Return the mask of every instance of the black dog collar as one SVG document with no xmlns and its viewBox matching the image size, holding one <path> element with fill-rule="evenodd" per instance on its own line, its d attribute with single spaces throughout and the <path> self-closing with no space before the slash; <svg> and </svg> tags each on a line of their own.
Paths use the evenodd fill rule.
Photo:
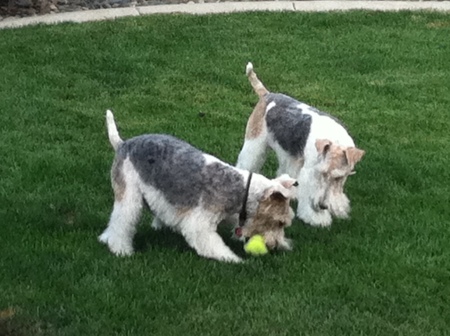
<svg viewBox="0 0 450 336">
<path fill-rule="evenodd" d="M 247 219 L 247 203 L 250 185 L 252 177 L 253 172 L 249 172 L 249 174 L 247 182 L 244 196 L 243 205 L 241 211 L 239 215 L 239 225 L 240 227 L 244 226 L 245 222 Z"/>
</svg>

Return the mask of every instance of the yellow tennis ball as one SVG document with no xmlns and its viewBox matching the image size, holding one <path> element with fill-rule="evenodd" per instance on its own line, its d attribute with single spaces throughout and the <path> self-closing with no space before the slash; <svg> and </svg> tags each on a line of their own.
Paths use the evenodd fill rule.
<svg viewBox="0 0 450 336">
<path fill-rule="evenodd" d="M 268 253 L 268 250 L 265 244 L 264 237 L 260 235 L 256 235 L 252 237 L 248 240 L 248 242 L 244 245 L 244 249 L 246 253 L 256 256 L 263 255 Z"/>
</svg>

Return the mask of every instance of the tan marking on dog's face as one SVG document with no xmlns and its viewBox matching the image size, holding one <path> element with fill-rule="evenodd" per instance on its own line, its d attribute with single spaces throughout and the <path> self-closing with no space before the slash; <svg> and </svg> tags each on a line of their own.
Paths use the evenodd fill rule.
<svg viewBox="0 0 450 336">
<path fill-rule="evenodd" d="M 355 147 L 347 147 L 335 145 L 329 140 L 326 139 L 316 140 L 316 147 L 320 156 L 323 160 L 322 171 L 322 183 L 326 183 L 327 187 L 323 189 L 325 193 L 321 198 L 321 204 L 327 207 L 329 211 L 340 218 L 347 218 L 350 207 L 349 201 L 344 192 L 344 186 L 348 176 L 354 174 L 354 168 L 357 162 L 361 160 L 365 153 L 364 151 Z"/>
<path fill-rule="evenodd" d="M 123 169 L 123 160 L 119 159 L 116 158 L 113 163 L 113 165 L 111 171 L 111 180 L 114 193 L 116 201 L 121 201 L 123 198 L 125 193 L 126 187 L 126 183 L 124 178 Z"/>
<path fill-rule="evenodd" d="M 328 168 L 328 172 L 331 172 L 337 170 L 342 170 L 346 171 L 350 169 L 349 174 L 350 172 L 352 167 L 348 164 L 347 157 L 346 157 L 344 148 L 339 146 L 333 145 L 331 145 L 331 146 L 327 155 L 328 155 L 329 164 Z"/>
<path fill-rule="evenodd" d="M 264 118 L 266 110 L 267 105 L 264 99 L 260 99 L 256 105 L 252 113 L 249 118 L 246 129 L 246 136 L 245 134 L 246 139 L 253 139 L 258 137 L 261 135 L 264 128 Z"/>
<path fill-rule="evenodd" d="M 365 154 L 365 151 L 357 148 L 355 147 L 348 147 L 345 152 L 347 159 L 350 165 L 354 167 L 356 163 L 360 161 Z"/>
<path fill-rule="evenodd" d="M 294 214 L 290 206 L 290 200 L 286 198 L 279 192 L 274 192 L 270 197 L 264 198 L 260 201 L 256 214 L 250 223 L 242 228 L 242 235 L 246 237 L 251 237 L 257 234 L 262 235 L 265 239 L 265 243 L 269 249 L 279 248 L 284 249 L 290 249 L 290 242 L 285 237 L 284 228 L 290 226 L 291 226 Z"/>
<path fill-rule="evenodd" d="M 345 177 L 352 174 L 355 164 L 361 160 L 365 153 L 364 151 L 355 147 L 346 147 L 333 144 L 330 140 L 324 139 L 320 139 L 316 141 L 316 148 L 318 152 L 327 163 L 327 167 L 324 173 L 328 173 L 332 177 Z"/>
</svg>

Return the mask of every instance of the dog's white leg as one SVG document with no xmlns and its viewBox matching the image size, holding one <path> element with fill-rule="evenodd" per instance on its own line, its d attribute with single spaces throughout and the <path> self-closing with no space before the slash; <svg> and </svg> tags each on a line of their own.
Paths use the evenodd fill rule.
<svg viewBox="0 0 450 336">
<path fill-rule="evenodd" d="M 164 226 L 164 224 L 158 217 L 154 217 L 153 221 L 152 222 L 151 227 L 155 230 L 161 230 Z"/>
<path fill-rule="evenodd" d="M 237 168 L 243 169 L 258 173 L 261 169 L 266 159 L 267 153 L 267 143 L 265 137 L 261 136 L 261 137 L 250 139 L 246 139 L 239 155 L 237 164 L 236 165 Z"/>
<path fill-rule="evenodd" d="M 326 209 L 317 209 L 313 208 L 313 204 L 317 203 L 314 199 L 314 195 L 311 195 L 311 193 L 308 193 L 308 190 L 302 189 L 301 183 L 299 187 L 298 200 L 297 215 L 299 219 L 308 224 L 314 226 L 320 226 L 324 227 L 326 226 L 330 226 L 332 222 L 332 218 L 330 212 Z"/>
<path fill-rule="evenodd" d="M 279 177 L 280 176 L 284 174 L 288 174 L 290 176 L 297 176 L 297 174 L 293 175 L 290 174 L 292 173 L 289 168 L 290 166 L 290 160 L 291 160 L 288 156 L 284 151 L 275 149 L 275 151 L 278 161 L 278 167 L 276 175 Z"/>
<path fill-rule="evenodd" d="M 318 198 L 322 196 L 325 191 L 323 189 L 325 186 L 317 180 L 313 170 L 305 168 L 300 171 L 298 178 L 299 185 L 298 188 L 298 199 L 297 216 L 304 222 L 313 226 L 330 226 L 332 222 L 332 218 L 330 212 L 326 209 L 316 209 L 316 205 L 320 203 Z"/>
<path fill-rule="evenodd" d="M 242 261 L 228 246 L 226 246 L 219 234 L 215 231 L 202 231 L 197 233 L 196 237 L 189 238 L 185 235 L 186 239 L 190 245 L 194 248 L 199 255 L 204 257 L 213 259 L 221 261 L 238 263 Z"/>
<path fill-rule="evenodd" d="M 319 226 L 323 227 L 330 226 L 332 222 L 332 218 L 330 212 L 327 210 L 322 210 L 316 211 L 312 208 L 310 204 L 310 200 L 300 200 L 299 198 L 297 212 L 297 216 L 304 222 L 312 226 Z"/>
<path fill-rule="evenodd" d="M 278 144 L 278 143 L 274 142 L 269 145 L 274 151 L 277 157 L 278 163 L 277 176 L 280 176 L 284 174 L 288 174 L 290 176 L 295 178 L 299 175 L 300 171 L 303 166 L 304 162 L 303 158 L 298 158 L 291 155 L 287 152 Z"/>
<path fill-rule="evenodd" d="M 123 199 L 115 201 L 114 206 L 108 226 L 105 230 L 99 237 L 99 241 L 108 245 L 111 252 L 119 256 L 125 256 L 133 254 L 133 248 L 132 244 L 134 235 L 136 231 L 136 225 L 139 219 L 142 207 L 142 197 L 137 190 L 133 192 L 128 188 L 125 193 Z"/>
<path fill-rule="evenodd" d="M 279 151 L 275 151 L 277 156 L 278 162 L 278 166 L 276 174 L 277 178 L 278 177 L 284 174 L 288 174 L 288 168 L 287 170 L 288 164 L 288 159 L 283 155 L 279 155 Z M 289 175 L 292 176 L 297 176 L 295 175 Z"/>
<path fill-rule="evenodd" d="M 213 226 L 206 221 L 198 220 L 198 218 L 190 218 L 185 220 L 181 227 L 181 232 L 190 246 L 201 256 L 221 261 L 238 263 L 242 261 L 223 241 L 219 234 L 214 229 L 216 225 Z"/>
</svg>

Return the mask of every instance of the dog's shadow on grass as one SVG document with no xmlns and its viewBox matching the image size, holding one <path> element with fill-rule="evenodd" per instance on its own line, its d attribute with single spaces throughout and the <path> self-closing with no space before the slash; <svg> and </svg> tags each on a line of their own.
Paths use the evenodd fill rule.
<svg viewBox="0 0 450 336">
<path fill-rule="evenodd" d="M 136 252 L 145 252 L 151 249 L 156 248 L 167 248 L 171 249 L 176 248 L 184 251 L 190 248 L 184 240 L 182 236 L 174 232 L 167 228 L 163 228 L 159 230 L 155 230 L 150 227 L 150 225 L 141 225 L 138 230 L 134 238 L 133 244 Z"/>
<path fill-rule="evenodd" d="M 144 253 L 153 249 L 176 250 L 181 252 L 192 251 L 192 249 L 187 243 L 181 234 L 166 227 L 155 231 L 149 224 L 145 223 L 140 225 L 134 239 L 134 247 L 137 252 Z M 218 227 L 218 232 L 224 241 L 226 245 L 230 247 L 238 256 L 244 256 L 243 243 L 232 238 L 231 227 L 226 225 L 222 225 Z M 147 222 L 151 224 L 151 221 Z"/>
</svg>

